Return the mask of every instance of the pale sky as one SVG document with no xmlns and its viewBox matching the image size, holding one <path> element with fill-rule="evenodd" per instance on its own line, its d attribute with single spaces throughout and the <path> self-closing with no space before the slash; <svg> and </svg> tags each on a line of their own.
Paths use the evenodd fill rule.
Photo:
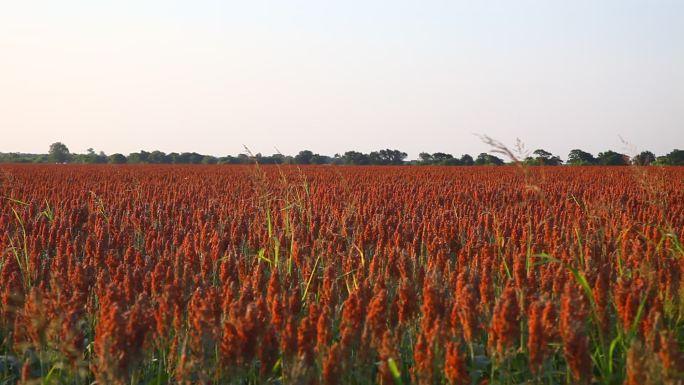
<svg viewBox="0 0 684 385">
<path fill-rule="evenodd" d="M 479 153 L 489 149 L 475 134 L 486 134 L 511 145 L 519 137 L 531 151 L 540 147 L 566 158 L 569 150 L 579 148 L 595 153 L 608 149 L 629 152 L 621 137 L 637 150 L 649 149 L 659 155 L 684 146 L 684 0 L 524 0 L 476 1 L 398 0 L 160 1 L 128 0 L 106 1 L 0 0 L 0 152 L 47 152 L 50 142 L 63 141 L 73 153 L 87 150 L 128 153 L 141 150 L 192 151 L 215 155 L 239 154 L 246 144 L 253 152 L 294 154 L 303 148 L 330 155 L 353 149 L 366 152 L 383 148 L 398 148 L 415 158 L 419 152 Z"/>
</svg>

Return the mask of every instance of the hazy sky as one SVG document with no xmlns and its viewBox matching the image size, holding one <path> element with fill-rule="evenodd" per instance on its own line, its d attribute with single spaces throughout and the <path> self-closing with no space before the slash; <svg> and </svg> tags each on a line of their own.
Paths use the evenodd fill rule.
<svg viewBox="0 0 684 385">
<path fill-rule="evenodd" d="M 294 154 L 303 148 L 330 155 L 352 149 L 366 151 L 389 147 L 403 149 L 414 159 L 419 152 L 479 153 L 488 149 L 474 134 L 486 134 L 511 145 L 517 136 L 532 150 L 541 147 L 565 157 L 570 149 L 578 147 L 595 153 L 607 149 L 627 151 L 620 136 L 639 150 L 648 149 L 660 154 L 684 147 L 684 0 L 638 0 L 362 1 L 250 1 L 127 1 L 8 1 L 0 1 L 0 151 L 46 152 L 50 143 L 61 140 L 75 153 L 91 147 L 98 151 L 127 153 L 140 150 L 189 151 L 218 155 L 238 154 L 246 144 L 253 152 Z"/>
</svg>

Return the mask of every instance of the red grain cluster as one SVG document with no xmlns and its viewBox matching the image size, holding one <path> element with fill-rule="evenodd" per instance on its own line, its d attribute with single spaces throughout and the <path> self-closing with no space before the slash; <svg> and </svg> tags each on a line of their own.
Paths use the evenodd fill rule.
<svg viewBox="0 0 684 385">
<path fill-rule="evenodd" d="M 219 384 L 238 378 L 279 379 L 285 383 L 355 383 L 360 377 L 384 384 L 392 384 L 398 371 L 404 382 L 466 384 L 490 379 L 491 370 L 472 370 L 483 361 L 500 368 L 525 355 L 531 376 L 541 376 L 552 361 L 553 371 L 567 370 L 575 383 L 591 383 L 600 371 L 591 358 L 600 334 L 609 343 L 617 334 L 634 336 L 625 356 L 625 378 L 635 384 L 642 380 L 644 366 L 653 365 L 674 376 L 684 369 L 678 331 L 669 329 L 680 319 L 683 262 L 680 240 L 684 240 L 684 169 L 652 169 L 637 175 L 629 168 L 537 168 L 523 174 L 514 168 L 386 167 L 160 167 L 52 166 L 1 166 L 0 191 L 0 346 L 23 359 L 40 350 L 64 361 L 66 369 L 105 384 L 126 384 L 153 365 L 177 383 Z M 648 178 L 665 191 L 655 199 L 636 178 Z M 576 274 L 587 281 L 591 294 L 576 280 Z M 654 362 L 645 362 L 640 355 L 649 354 Z"/>
</svg>

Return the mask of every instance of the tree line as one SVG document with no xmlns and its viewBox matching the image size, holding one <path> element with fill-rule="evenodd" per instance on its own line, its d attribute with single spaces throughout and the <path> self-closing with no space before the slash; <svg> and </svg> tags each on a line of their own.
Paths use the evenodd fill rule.
<svg viewBox="0 0 684 385">
<path fill-rule="evenodd" d="M 458 157 L 444 152 L 420 153 L 418 159 L 407 161 L 407 154 L 399 150 L 385 149 L 366 153 L 355 151 L 350 151 L 332 156 L 323 155 L 307 150 L 300 151 L 295 157 L 278 153 L 269 156 L 260 154 L 243 154 L 220 157 L 200 154 L 195 152 L 167 153 L 160 151 L 140 151 L 125 155 L 118 153 L 108 155 L 101 151 L 97 153 L 91 148 L 84 154 L 71 153 L 66 145 L 59 141 L 50 145 L 48 154 L 0 153 L 0 163 L 69 163 L 92 164 L 250 164 L 256 162 L 261 164 L 336 165 L 448 165 L 461 166 L 484 165 L 506 165 L 505 161 L 496 155 L 481 153 L 475 158 L 468 154 Z M 657 156 L 650 151 L 644 151 L 632 157 L 610 150 L 599 152 L 597 156 L 579 149 L 571 149 L 565 162 L 560 157 L 542 149 L 538 149 L 521 161 L 526 164 L 555 166 L 564 164 L 573 165 L 684 165 L 684 150 L 675 149 L 666 155 Z"/>
</svg>

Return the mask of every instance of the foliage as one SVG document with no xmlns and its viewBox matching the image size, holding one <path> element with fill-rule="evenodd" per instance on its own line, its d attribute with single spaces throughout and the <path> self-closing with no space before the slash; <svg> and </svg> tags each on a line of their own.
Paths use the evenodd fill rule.
<svg viewBox="0 0 684 385">
<path fill-rule="evenodd" d="M 684 165 L 684 150 L 676 149 L 664 156 L 658 157 L 655 163 L 661 165 L 665 165 L 680 166 Z"/>
<path fill-rule="evenodd" d="M 630 162 L 629 156 L 622 154 L 616 152 L 611 150 L 599 153 L 597 159 L 598 163 L 602 165 L 609 165 L 613 166 L 628 165 Z"/>
<path fill-rule="evenodd" d="M 467 153 L 458 158 L 451 154 L 443 152 L 428 153 L 424 152 L 419 154 L 418 160 L 406 161 L 407 154 L 399 150 L 385 149 L 366 153 L 350 150 L 341 155 L 327 156 L 304 149 L 294 156 L 290 156 L 277 153 L 269 156 L 260 154 L 242 154 L 219 157 L 191 152 L 179 153 L 175 152 L 167 153 L 157 150 L 149 152 L 143 150 L 125 155 L 118 153 L 107 156 L 103 151 L 97 153 L 90 147 L 85 154 L 71 154 L 64 144 L 58 142 L 51 145 L 49 154 L 0 153 L 0 163 L 58 163 L 71 162 L 87 164 L 99 164 L 103 163 L 120 164 L 257 164 L 344 165 L 431 165 L 454 166 L 491 165 L 503 165 L 505 161 L 492 154 L 482 153 L 475 159 Z M 599 153 L 598 157 L 579 149 L 574 149 L 569 153 L 567 164 L 574 165 L 624 165 L 630 163 L 628 156 L 610 150 Z M 634 157 L 631 162 L 636 165 L 684 165 L 684 151 L 675 149 L 667 155 L 658 157 L 649 151 L 644 151 Z M 529 157 L 527 153 L 519 159 L 526 165 L 558 166 L 564 162 L 560 158 L 543 149 L 537 149 Z"/>
<path fill-rule="evenodd" d="M 54 163 L 64 163 L 70 161 L 70 153 L 66 145 L 60 142 L 56 142 L 51 144 L 49 149 L 48 156 L 50 161 Z"/>
<path fill-rule="evenodd" d="M 569 152 L 567 163 L 573 165 L 591 165 L 599 163 L 597 160 L 592 154 L 579 149 L 574 149 Z"/>
<path fill-rule="evenodd" d="M 475 160 L 474 164 L 477 165 L 503 165 L 505 162 L 500 158 L 494 155 L 485 153 L 480 153 L 476 159 Z"/>
<path fill-rule="evenodd" d="M 464 154 L 461 158 L 456 158 L 452 155 L 447 153 L 437 152 L 432 154 L 426 153 L 419 153 L 419 160 L 420 158 L 419 164 L 426 165 L 441 165 L 464 166 L 470 166 L 474 165 L 474 161 L 472 157 L 468 154 Z"/>
<path fill-rule="evenodd" d="M 656 160 L 656 158 L 654 154 L 650 151 L 642 151 L 642 152 L 632 158 L 632 163 L 635 165 L 645 166 L 653 164 Z"/>
<path fill-rule="evenodd" d="M 109 156 L 108 157 L 108 163 L 115 164 L 123 164 L 127 162 L 127 159 L 125 155 L 118 153 L 116 153 Z"/>
<path fill-rule="evenodd" d="M 557 166 L 563 163 L 559 156 L 555 156 L 551 153 L 542 149 L 538 149 L 533 152 L 534 157 L 531 157 L 526 160 L 528 164 L 538 165 L 542 165 Z"/>
</svg>

